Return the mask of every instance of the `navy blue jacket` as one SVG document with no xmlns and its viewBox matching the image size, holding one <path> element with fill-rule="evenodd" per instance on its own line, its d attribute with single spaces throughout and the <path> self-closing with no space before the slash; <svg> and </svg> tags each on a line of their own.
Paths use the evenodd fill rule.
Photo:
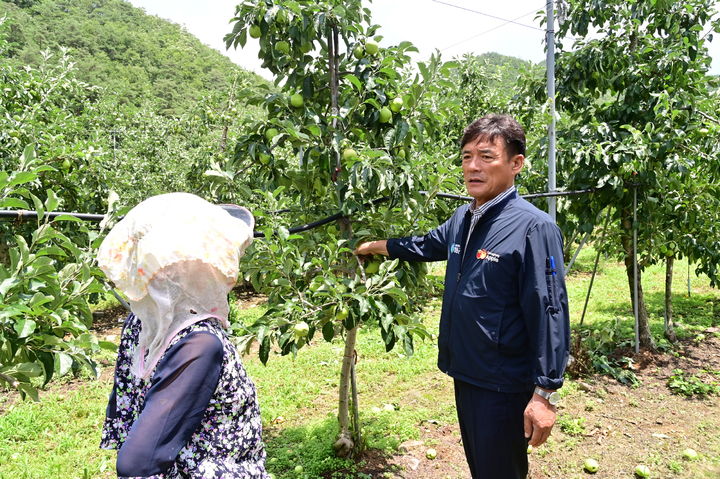
<svg viewBox="0 0 720 479">
<path fill-rule="evenodd" d="M 426 235 L 388 240 L 387 247 L 390 257 L 413 261 L 432 261 L 447 260 L 445 284 L 438 342 L 438 367 L 450 376 L 477 386 L 501 392 L 528 392 L 536 385 L 549 389 L 561 388 L 569 353 L 569 312 L 565 285 L 561 233 L 550 217 L 520 197 L 514 192 L 498 204 L 491 207 L 477 223 L 465 247 L 470 221 L 469 203 L 460 207 L 448 221 Z"/>
</svg>

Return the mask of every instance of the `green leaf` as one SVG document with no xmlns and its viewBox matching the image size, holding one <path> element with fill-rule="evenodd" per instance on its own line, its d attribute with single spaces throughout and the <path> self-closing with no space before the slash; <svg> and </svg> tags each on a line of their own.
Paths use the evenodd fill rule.
<svg viewBox="0 0 720 479">
<path fill-rule="evenodd" d="M 39 398 L 38 392 L 36 388 L 27 383 L 20 383 L 17 388 L 20 391 L 24 399 L 25 395 L 30 396 L 33 401 L 38 402 Z"/>
<path fill-rule="evenodd" d="M 28 203 L 24 200 L 19 198 L 7 197 L 0 200 L 0 208 L 12 208 L 28 210 L 30 207 Z"/>
<path fill-rule="evenodd" d="M 405 334 L 403 338 L 403 345 L 405 353 L 408 356 L 412 356 L 414 352 L 413 338 L 410 334 Z"/>
<path fill-rule="evenodd" d="M 335 330 L 334 325 L 332 321 L 328 321 L 323 327 L 322 330 L 322 334 L 325 341 L 330 342 L 334 338 Z"/>
<path fill-rule="evenodd" d="M 43 204 L 39 198 L 35 195 L 34 194 L 30 194 L 30 195 L 35 207 L 35 211 L 37 212 L 37 218 L 39 222 L 43 220 L 45 213 L 44 205 Z"/>
<path fill-rule="evenodd" d="M 344 77 L 344 78 L 348 80 L 355 88 L 358 92 L 362 92 L 362 84 L 360 80 L 354 75 L 353 74 L 349 74 Z"/>
<path fill-rule="evenodd" d="M 112 352 L 116 352 L 118 348 L 118 347 L 115 343 L 108 341 L 100 340 L 102 341 L 98 341 L 98 344 L 101 349 L 107 350 Z"/>
<path fill-rule="evenodd" d="M 24 170 L 28 170 L 32 166 L 36 159 L 35 145 L 33 144 L 26 145 L 20 158 L 20 162 L 19 169 L 24 172 Z"/>
<path fill-rule="evenodd" d="M 45 204 L 45 211 L 52 212 L 56 210 L 60 202 L 59 198 L 56 195 L 53 190 L 49 189 L 47 192 L 47 196 Z"/>
<path fill-rule="evenodd" d="M 41 364 L 36 362 L 24 362 L 16 365 L 13 369 L 19 373 L 24 375 L 28 377 L 36 377 L 40 376 L 44 374 L 44 370 Z"/>
<path fill-rule="evenodd" d="M 41 363 L 43 367 L 45 376 L 43 386 L 47 385 L 52 378 L 54 374 L 54 358 L 52 353 L 44 351 L 37 352 L 38 359 Z"/>
<path fill-rule="evenodd" d="M 10 178 L 10 182 L 8 183 L 8 187 L 11 187 L 26 183 L 33 181 L 37 179 L 37 175 L 33 172 L 25 171 L 20 172 L 16 172 L 12 174 Z"/>
<path fill-rule="evenodd" d="M 24 338 L 30 335 L 35 331 L 37 324 L 34 320 L 30 319 L 23 319 L 18 320 L 15 324 L 14 328 L 19 338 Z"/>
<path fill-rule="evenodd" d="M 10 289 L 21 283 L 20 278 L 13 276 L 4 280 L 0 284 L 0 297 L 4 297 Z M 7 311 L 2 311 L 5 312 Z"/>
<path fill-rule="evenodd" d="M 79 223 L 84 223 L 84 220 L 81 219 L 75 216 L 64 214 L 63 215 L 59 215 L 54 218 L 54 221 L 59 222 L 63 221 Z"/>
<path fill-rule="evenodd" d="M 67 374 L 70 370 L 73 364 L 73 360 L 71 356 L 67 354 L 62 352 L 58 352 L 55 356 L 55 369 L 59 376 L 63 376 Z"/>
<path fill-rule="evenodd" d="M 267 364 L 269 358 L 270 346 L 270 337 L 266 336 L 260 345 L 259 352 L 259 358 L 263 364 Z"/>
</svg>

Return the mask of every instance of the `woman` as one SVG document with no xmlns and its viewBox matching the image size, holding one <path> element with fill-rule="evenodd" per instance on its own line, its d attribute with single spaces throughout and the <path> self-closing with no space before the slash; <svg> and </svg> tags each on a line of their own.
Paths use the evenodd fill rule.
<svg viewBox="0 0 720 479">
<path fill-rule="evenodd" d="M 227 337 L 229 304 L 226 296 L 237 280 L 239 259 L 252 241 L 254 220 L 248 210 L 234 206 L 219 207 L 187 193 L 171 193 L 150 198 L 132 209 L 110 232 L 98 251 L 98 264 L 108 277 L 128 298 L 132 311 L 124 326 L 116 364 L 114 385 L 107 409 L 101 444 L 101 448 L 118 449 L 117 476 L 167 479 L 182 478 L 264 479 L 268 477 L 264 467 L 265 454 L 261 436 L 261 422 L 254 385 L 246 375 L 238 352 Z"/>
</svg>

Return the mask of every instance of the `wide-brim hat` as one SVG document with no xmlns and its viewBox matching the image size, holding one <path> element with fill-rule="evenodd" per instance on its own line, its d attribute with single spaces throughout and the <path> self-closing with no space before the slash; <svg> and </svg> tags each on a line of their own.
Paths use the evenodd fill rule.
<svg viewBox="0 0 720 479">
<path fill-rule="evenodd" d="M 197 260 L 216 268 L 227 280 L 229 286 L 237 281 L 239 261 L 253 238 L 254 218 L 250 211 L 238 205 L 215 205 L 197 196 L 186 193 L 170 193 L 152 197 L 135 206 L 109 233 L 98 250 L 98 264 L 110 281 L 132 301 L 139 301 L 148 294 L 148 284 L 158 271 L 178 262 Z"/>
</svg>

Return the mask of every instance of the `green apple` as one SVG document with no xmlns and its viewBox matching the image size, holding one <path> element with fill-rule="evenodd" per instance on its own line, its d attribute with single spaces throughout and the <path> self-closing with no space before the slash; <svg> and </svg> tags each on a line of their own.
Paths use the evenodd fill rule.
<svg viewBox="0 0 720 479">
<path fill-rule="evenodd" d="M 644 465 L 637 465 L 634 470 L 634 474 L 638 477 L 643 478 L 649 478 L 651 473 L 650 474 L 650 470 L 648 467 Z"/>
<path fill-rule="evenodd" d="M 304 469 L 302 465 L 298 465 L 294 467 L 294 472 L 298 474 L 302 473 Z"/>
<path fill-rule="evenodd" d="M 335 314 L 337 320 L 342 321 L 346 319 L 349 315 L 349 310 L 346 306 L 342 306 L 338 311 L 337 309 L 336 316 Z"/>
<path fill-rule="evenodd" d="M 278 458 L 277 457 L 273 457 L 267 460 L 268 464 L 274 464 L 278 462 Z"/>
<path fill-rule="evenodd" d="M 683 451 L 682 455 L 684 459 L 689 460 L 696 460 L 699 456 L 697 452 L 693 449 L 691 448 L 687 448 Z"/>
<path fill-rule="evenodd" d="M 426 451 L 426 458 L 432 460 L 436 458 L 437 456 L 437 451 L 433 448 L 428 448 Z"/>
<path fill-rule="evenodd" d="M 404 100 L 400 97 L 396 97 L 391 101 L 390 105 L 390 109 L 394 112 L 396 113 L 401 111 L 404 105 Z"/>
<path fill-rule="evenodd" d="M 67 170 L 70 168 L 71 164 L 70 160 L 68 159 L 64 159 L 62 163 L 62 169 Z"/>
<path fill-rule="evenodd" d="M 270 163 L 270 160 L 271 158 L 269 154 L 262 152 L 260 154 L 259 152 L 258 158 L 261 164 L 266 165 Z"/>
<path fill-rule="evenodd" d="M 296 108 L 298 108 L 302 107 L 304 103 L 304 99 L 301 93 L 296 93 L 292 95 L 291 94 L 290 101 L 291 105 Z"/>
<path fill-rule="evenodd" d="M 265 131 L 265 136 L 267 140 L 267 141 L 271 142 L 275 136 L 277 136 L 279 133 L 277 129 L 272 127 Z"/>
<path fill-rule="evenodd" d="M 533 446 L 529 444 L 528 445 L 526 451 L 527 454 L 531 454 L 533 451 Z"/>
<path fill-rule="evenodd" d="M 309 53 L 313 48 L 313 44 L 311 43 L 302 43 L 300 47 L 300 51 L 304 54 Z"/>
<path fill-rule="evenodd" d="M 586 472 L 593 474 L 597 472 L 599 468 L 599 464 L 596 460 L 590 458 L 586 459 L 585 459 L 583 467 Z"/>
<path fill-rule="evenodd" d="M 365 48 L 361 45 L 357 45 L 353 50 L 353 56 L 357 59 L 359 60 L 365 57 Z"/>
<path fill-rule="evenodd" d="M 290 46 L 288 42 L 283 40 L 277 42 L 275 46 L 275 50 L 279 52 L 284 54 L 288 54 L 290 50 Z"/>
<path fill-rule="evenodd" d="M 402 148 L 397 152 L 396 156 L 401 159 L 405 159 L 407 155 L 406 150 L 403 148 Z"/>
<path fill-rule="evenodd" d="M 379 50 L 379 44 L 372 39 L 367 39 L 365 42 L 365 52 L 370 55 L 375 55 Z"/>
<path fill-rule="evenodd" d="M 376 274 L 379 270 L 380 265 L 380 261 L 370 261 L 365 267 L 365 272 L 368 274 Z"/>
<path fill-rule="evenodd" d="M 294 334 L 296 338 L 300 338 L 305 337 L 308 335 L 309 331 L 309 326 L 306 322 L 302 321 L 301 322 L 294 325 L 293 330 L 293 334 Z"/>
<path fill-rule="evenodd" d="M 352 148 L 346 148 L 343 152 L 342 157 L 344 161 L 348 161 L 357 159 L 358 155 L 356 151 Z"/>
<path fill-rule="evenodd" d="M 390 109 L 386 107 L 382 107 L 379 113 L 379 119 L 380 123 L 390 123 L 392 119 L 392 113 Z"/>
<path fill-rule="evenodd" d="M 261 29 L 259 25 L 254 24 L 250 27 L 249 32 L 250 37 L 255 39 L 260 38 L 260 37 L 262 33 Z"/>
</svg>

